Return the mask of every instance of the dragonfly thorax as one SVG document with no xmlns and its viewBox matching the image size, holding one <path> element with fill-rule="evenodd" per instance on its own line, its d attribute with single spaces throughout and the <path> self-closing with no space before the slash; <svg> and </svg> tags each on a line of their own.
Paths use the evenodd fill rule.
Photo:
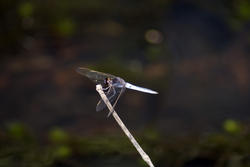
<svg viewBox="0 0 250 167">
<path fill-rule="evenodd" d="M 121 78 L 120 77 L 116 77 L 112 79 L 112 84 L 113 86 L 121 88 L 125 86 L 126 82 Z"/>
</svg>

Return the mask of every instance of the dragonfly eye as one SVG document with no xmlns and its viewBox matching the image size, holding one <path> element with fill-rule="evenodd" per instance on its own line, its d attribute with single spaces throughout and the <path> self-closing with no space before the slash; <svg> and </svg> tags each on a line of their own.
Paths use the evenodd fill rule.
<svg viewBox="0 0 250 167">
<path fill-rule="evenodd" d="M 105 84 L 111 84 L 112 82 L 113 81 L 109 78 L 106 78 L 105 80 Z"/>
<path fill-rule="evenodd" d="M 111 83 L 110 82 L 110 78 L 105 78 L 105 79 L 104 83 L 107 84 Z"/>
</svg>

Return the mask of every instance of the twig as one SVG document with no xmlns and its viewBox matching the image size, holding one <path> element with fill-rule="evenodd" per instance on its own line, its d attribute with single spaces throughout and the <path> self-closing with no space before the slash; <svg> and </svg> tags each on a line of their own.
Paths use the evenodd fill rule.
<svg viewBox="0 0 250 167">
<path fill-rule="evenodd" d="M 135 139 L 126 127 L 122 121 L 119 117 L 117 113 L 114 110 L 112 106 L 106 96 L 104 92 L 103 91 L 102 87 L 99 83 L 99 85 L 96 85 L 96 89 L 97 91 L 100 95 L 102 99 L 105 103 L 112 114 L 112 115 L 115 119 L 124 132 L 132 143 L 137 150 L 140 154 L 143 159 L 150 167 L 154 167 L 153 163 L 151 162 L 150 158 L 143 150 Z"/>
</svg>

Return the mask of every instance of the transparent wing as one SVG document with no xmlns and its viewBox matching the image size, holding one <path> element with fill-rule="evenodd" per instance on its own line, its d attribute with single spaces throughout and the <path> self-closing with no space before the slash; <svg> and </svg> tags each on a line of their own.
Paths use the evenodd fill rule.
<svg viewBox="0 0 250 167">
<path fill-rule="evenodd" d="M 100 72 L 88 69 L 89 68 L 80 67 L 75 70 L 78 72 L 78 73 L 87 77 L 91 80 L 97 84 L 103 84 L 103 82 L 104 82 L 106 78 L 110 78 L 112 79 L 116 77 L 113 75 Z"/>
<path fill-rule="evenodd" d="M 109 91 L 106 93 L 105 93 L 112 106 L 115 104 L 118 99 L 118 98 L 121 92 L 122 93 L 123 93 L 122 89 L 124 88 L 115 87 L 111 87 Z M 106 105 L 102 99 L 99 99 L 101 100 L 97 103 L 96 110 L 97 112 L 102 110 L 106 108 Z"/>
</svg>

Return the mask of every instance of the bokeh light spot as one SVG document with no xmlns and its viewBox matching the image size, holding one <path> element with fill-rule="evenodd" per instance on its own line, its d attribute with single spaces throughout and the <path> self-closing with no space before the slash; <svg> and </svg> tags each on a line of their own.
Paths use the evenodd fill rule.
<svg viewBox="0 0 250 167">
<path fill-rule="evenodd" d="M 49 137 L 52 142 L 58 143 L 67 141 L 68 137 L 68 135 L 62 130 L 58 128 L 55 128 L 51 130 L 49 134 Z"/>
<path fill-rule="evenodd" d="M 70 147 L 66 146 L 63 145 L 63 146 L 58 147 L 55 151 L 55 153 L 56 157 L 61 158 L 65 158 L 69 156 L 70 156 L 72 151 L 71 151 Z"/>
<path fill-rule="evenodd" d="M 225 121 L 223 125 L 225 131 L 229 133 L 236 133 L 240 132 L 241 128 L 239 124 L 235 121 L 230 119 L 229 119 Z"/>
<path fill-rule="evenodd" d="M 163 40 L 163 36 L 161 32 L 157 30 L 153 29 L 149 29 L 151 30 L 147 30 L 145 34 L 145 40 L 150 43 L 154 44 L 158 44 L 162 42 Z"/>
<path fill-rule="evenodd" d="M 60 21 L 59 21 L 57 25 L 57 30 L 60 35 L 65 37 L 70 36 L 74 33 L 75 29 L 75 25 L 71 19 L 65 19 Z"/>
<path fill-rule="evenodd" d="M 19 12 L 20 16 L 25 17 L 23 18 L 30 17 L 33 13 L 33 5 L 31 3 L 27 2 L 20 4 L 19 8 Z"/>
</svg>

